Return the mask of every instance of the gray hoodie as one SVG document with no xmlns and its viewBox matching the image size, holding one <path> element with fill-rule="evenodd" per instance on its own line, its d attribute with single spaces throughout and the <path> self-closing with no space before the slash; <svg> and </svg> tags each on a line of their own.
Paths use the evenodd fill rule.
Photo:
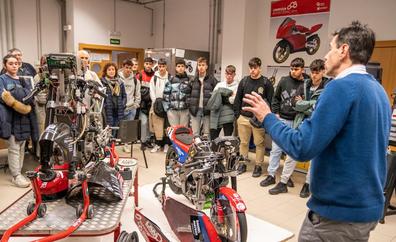
<svg viewBox="0 0 396 242">
<path fill-rule="evenodd" d="M 122 71 L 119 74 L 120 80 L 124 82 L 127 97 L 126 110 L 125 108 L 126 111 L 139 108 L 141 99 L 140 86 L 140 81 L 136 79 L 133 73 L 127 78 L 125 78 Z M 136 86 L 135 88 L 135 84 L 136 82 Z"/>
</svg>

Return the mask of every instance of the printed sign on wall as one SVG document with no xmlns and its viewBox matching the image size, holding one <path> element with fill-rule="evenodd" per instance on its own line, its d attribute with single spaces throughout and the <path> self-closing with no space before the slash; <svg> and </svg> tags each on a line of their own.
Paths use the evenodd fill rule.
<svg viewBox="0 0 396 242">
<path fill-rule="evenodd" d="M 327 51 L 329 43 L 328 28 L 330 5 L 330 0 L 280 0 L 271 3 L 271 16 L 269 41 L 273 47 L 271 62 L 268 64 L 271 66 L 289 66 L 291 60 L 297 57 L 302 57 L 308 66 L 312 60 L 319 58 L 323 58 Z"/>
</svg>

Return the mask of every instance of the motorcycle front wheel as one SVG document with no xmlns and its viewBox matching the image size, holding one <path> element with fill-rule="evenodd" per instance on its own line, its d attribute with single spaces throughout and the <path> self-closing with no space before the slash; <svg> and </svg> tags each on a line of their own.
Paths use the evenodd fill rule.
<svg viewBox="0 0 396 242">
<path fill-rule="evenodd" d="M 320 46 L 320 39 L 318 35 L 314 35 L 310 37 L 309 37 L 306 44 L 306 50 L 307 54 L 312 55 L 316 53 L 319 50 Z"/>
<path fill-rule="evenodd" d="M 179 158 L 179 157 L 176 151 L 173 146 L 170 146 L 166 154 L 165 167 L 166 176 L 169 178 L 168 181 L 169 186 L 174 193 L 177 194 L 181 194 L 182 192 L 180 177 L 178 177 L 178 173 L 173 169 L 177 166 L 177 162 Z"/>
<path fill-rule="evenodd" d="M 277 63 L 282 63 L 286 61 L 290 54 L 291 48 L 290 49 L 290 44 L 286 41 L 284 40 L 280 40 L 275 46 L 273 52 L 273 60 Z"/>
<path fill-rule="evenodd" d="M 221 238 L 221 242 L 246 242 L 248 233 L 247 226 L 246 214 L 243 212 L 238 212 L 233 209 L 227 199 L 219 199 L 216 207 L 212 207 L 211 216 L 211 220 L 215 227 L 218 234 Z"/>
</svg>

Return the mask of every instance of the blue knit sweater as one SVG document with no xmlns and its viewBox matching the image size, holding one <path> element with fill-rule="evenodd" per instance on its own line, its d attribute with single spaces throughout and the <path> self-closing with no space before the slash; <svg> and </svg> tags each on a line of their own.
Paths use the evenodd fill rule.
<svg viewBox="0 0 396 242">
<path fill-rule="evenodd" d="M 358 74 L 354 73 L 333 81 L 328 84 L 319 98 L 315 110 L 310 118 L 306 119 L 297 130 L 289 128 L 276 118 L 274 114 L 267 115 L 262 125 L 280 147 L 294 159 L 303 161 L 313 159 L 311 163 L 311 179 L 310 186 L 312 195 L 307 205 L 313 211 L 326 218 L 338 221 L 353 222 L 369 222 L 379 220 L 382 215 L 384 200 L 383 190 L 386 176 L 386 156 L 391 120 L 391 110 L 387 95 L 381 85 L 370 74 Z"/>
</svg>

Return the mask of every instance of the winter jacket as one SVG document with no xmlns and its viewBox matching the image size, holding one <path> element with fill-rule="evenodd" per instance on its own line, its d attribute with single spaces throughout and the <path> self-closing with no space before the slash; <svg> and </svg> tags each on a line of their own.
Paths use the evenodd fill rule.
<svg viewBox="0 0 396 242">
<path fill-rule="evenodd" d="M 26 140 L 30 138 L 34 141 L 37 141 L 39 137 L 38 125 L 36 115 L 34 111 L 26 114 L 21 114 L 15 111 L 11 108 L 7 106 L 1 98 L 0 99 L 2 107 L 0 113 L 1 117 L 0 120 L 3 124 L 0 128 L 1 138 L 7 139 L 10 135 L 14 135 L 17 141 L 22 141 Z M 25 97 L 31 93 L 32 87 L 30 81 L 27 81 L 22 78 L 18 80 L 12 78 L 6 74 L 0 75 L 0 97 L 3 91 L 5 90 L 9 91 L 14 98 L 19 101 L 32 106 L 32 110 L 34 110 L 33 98 L 24 102 L 21 100 Z M 8 132 L 7 128 L 10 128 Z"/>
<path fill-rule="evenodd" d="M 197 74 L 191 82 L 191 87 L 192 89 L 190 98 L 189 109 L 191 115 L 196 116 L 199 108 L 199 104 L 201 93 L 201 80 L 200 82 L 199 77 Z M 212 76 L 207 74 L 204 78 L 203 81 L 203 105 L 204 115 L 209 115 L 210 111 L 207 107 L 207 103 L 212 94 L 212 92 L 218 82 L 217 79 Z"/>
<path fill-rule="evenodd" d="M 213 91 L 214 93 L 217 89 L 222 88 L 226 88 L 231 90 L 235 95 L 231 95 L 228 99 L 229 103 L 233 105 L 236 95 L 239 83 L 239 82 L 234 80 L 231 84 L 229 84 L 225 81 L 222 81 L 217 84 Z"/>
<path fill-rule="evenodd" d="M 141 90 L 140 92 L 141 87 L 140 82 L 132 73 L 127 79 L 124 75 L 121 70 L 119 73 L 120 80 L 124 83 L 126 94 L 127 99 L 126 103 L 126 107 L 125 110 L 130 110 L 139 108 L 141 100 Z"/>
<path fill-rule="evenodd" d="M 116 112 L 117 114 L 118 120 L 120 120 L 124 117 L 124 113 L 127 99 L 124 83 L 119 80 L 118 81 L 120 85 L 120 92 L 119 96 L 114 96 L 112 95 L 111 86 L 110 88 L 111 83 L 106 78 L 102 78 L 102 83 L 106 88 L 106 93 L 107 97 L 105 99 L 105 105 L 104 105 L 106 117 L 106 122 L 111 125 L 114 122 L 113 117 L 113 113 Z"/>
<path fill-rule="evenodd" d="M 164 91 L 164 105 L 165 111 L 172 110 L 184 110 L 188 109 L 189 102 L 191 91 L 191 86 L 189 80 L 189 78 L 186 73 L 181 74 L 177 74 L 168 81 L 165 86 Z"/>
<path fill-rule="evenodd" d="M 153 71 L 149 72 L 147 72 L 144 70 L 142 71 L 136 75 L 137 79 L 140 81 L 141 87 L 141 99 L 140 108 L 141 112 L 147 115 L 148 115 L 150 109 L 152 104 L 150 96 L 150 82 L 153 76 L 154 76 L 154 72 Z"/>
<path fill-rule="evenodd" d="M 300 87 L 297 91 L 297 96 L 302 96 L 304 100 L 297 101 L 294 108 L 297 112 L 293 123 L 293 127 L 296 128 L 302 123 L 305 118 L 309 117 L 312 113 L 317 100 L 322 92 L 325 86 L 328 82 L 328 79 L 324 77 L 319 85 L 316 90 L 312 92 L 310 89 L 311 89 L 312 84 L 312 80 L 310 79 L 305 80 L 304 85 Z"/>
<path fill-rule="evenodd" d="M 293 108 L 294 101 L 296 96 L 297 89 L 302 86 L 305 80 L 310 78 L 308 75 L 304 74 L 304 80 L 299 80 L 293 78 L 289 75 L 281 78 L 276 88 L 275 93 L 272 100 L 272 112 L 279 115 L 282 118 L 288 120 L 294 120 L 296 112 Z"/>
<path fill-rule="evenodd" d="M 228 99 L 233 93 L 233 91 L 227 88 L 221 87 L 215 90 L 210 98 L 207 103 L 208 109 L 210 109 L 210 129 L 214 129 L 221 128 L 223 124 L 229 123 L 233 123 L 234 119 L 234 113 L 233 108 Z"/>
<path fill-rule="evenodd" d="M 244 116 L 252 119 L 253 113 L 242 110 L 241 108 L 249 105 L 243 101 L 243 97 L 247 94 L 251 94 L 253 91 L 257 93 L 265 100 L 271 105 L 271 102 L 274 91 L 273 87 L 270 81 L 265 77 L 261 76 L 257 79 L 253 79 L 249 76 L 245 76 L 241 81 L 238 86 L 237 92 L 235 97 L 234 106 L 235 117 L 238 118 L 240 114 Z"/>
</svg>

